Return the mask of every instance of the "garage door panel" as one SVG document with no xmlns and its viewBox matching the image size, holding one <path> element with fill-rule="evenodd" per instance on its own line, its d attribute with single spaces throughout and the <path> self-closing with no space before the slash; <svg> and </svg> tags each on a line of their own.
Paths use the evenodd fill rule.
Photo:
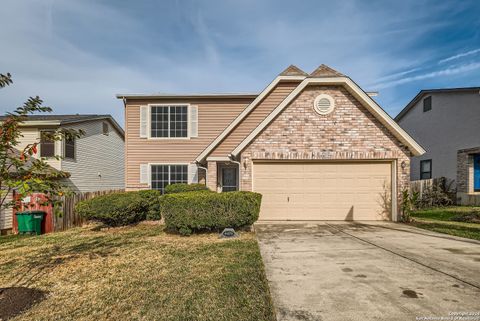
<svg viewBox="0 0 480 321">
<path fill-rule="evenodd" d="M 279 178 L 270 177 L 266 177 L 262 178 L 256 177 L 256 184 L 259 189 L 265 190 L 269 190 L 273 191 L 274 190 L 278 191 L 285 190 L 285 179 Z"/>
<path fill-rule="evenodd" d="M 385 193 L 389 194 L 391 189 L 391 163 L 370 162 L 306 163 L 278 162 L 274 163 L 254 163 L 253 189 L 263 195 L 260 219 L 323 220 L 379 220 L 390 219 L 390 213 L 386 213 L 387 206 L 382 197 Z"/>
</svg>

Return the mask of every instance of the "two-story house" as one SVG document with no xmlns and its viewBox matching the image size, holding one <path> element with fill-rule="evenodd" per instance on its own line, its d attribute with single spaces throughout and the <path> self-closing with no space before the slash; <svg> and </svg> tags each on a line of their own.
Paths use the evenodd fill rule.
<svg viewBox="0 0 480 321">
<path fill-rule="evenodd" d="M 123 189 L 125 180 L 124 175 L 124 131 L 111 115 L 82 115 L 77 114 L 73 115 L 30 115 L 21 125 L 21 131 L 22 135 L 18 149 L 23 149 L 27 144 L 39 143 L 37 153 L 33 157 L 44 158 L 49 165 L 58 170 L 68 172 L 71 176 L 64 181 L 74 192 L 83 192 L 116 189 Z M 54 131 L 60 128 L 83 130 L 85 134 L 79 138 L 71 140 L 51 141 L 45 138 L 42 132 Z M 0 230 L 7 230 L 12 228 L 12 210 L 1 210 L 0 217 Z M 2 115 L 0 122 L 6 117 Z M 54 156 L 60 156 L 59 160 Z"/>
<path fill-rule="evenodd" d="M 456 181 L 458 201 L 461 204 L 480 204 L 480 87 L 472 87 L 470 88 L 430 89 L 420 91 L 395 118 L 402 128 L 407 132 L 426 149 L 426 153 L 411 160 L 411 180 L 445 177 Z"/>
<path fill-rule="evenodd" d="M 322 65 L 309 74 L 292 65 L 280 74 L 258 94 L 120 94 L 116 97 L 124 101 L 126 129 L 125 151 L 126 167 L 125 184 L 127 190 L 152 189 L 163 191 L 167 184 L 200 182 L 219 192 L 238 190 L 259 192 L 263 195 L 260 220 L 396 220 L 398 216 L 398 200 L 402 190 L 408 186 L 410 175 L 409 157 L 422 155 L 424 150 L 365 92 L 351 79 L 327 66 Z"/>
</svg>

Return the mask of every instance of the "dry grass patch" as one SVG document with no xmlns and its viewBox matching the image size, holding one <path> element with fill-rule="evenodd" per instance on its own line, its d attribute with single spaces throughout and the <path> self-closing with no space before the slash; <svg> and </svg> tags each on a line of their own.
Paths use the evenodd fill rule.
<svg viewBox="0 0 480 321">
<path fill-rule="evenodd" d="M 0 287 L 20 286 L 39 289 L 46 292 L 46 299 L 17 317 L 23 320 L 104 320 L 110 319 L 126 320 L 274 320 L 274 314 L 258 246 L 253 233 L 242 233 L 238 240 L 220 240 L 216 234 L 205 234 L 188 237 L 181 237 L 164 233 L 163 226 L 140 224 L 134 227 L 118 228 L 101 231 L 95 231 L 90 228 L 76 229 L 61 233 L 35 237 L 7 237 L 0 240 Z"/>
</svg>

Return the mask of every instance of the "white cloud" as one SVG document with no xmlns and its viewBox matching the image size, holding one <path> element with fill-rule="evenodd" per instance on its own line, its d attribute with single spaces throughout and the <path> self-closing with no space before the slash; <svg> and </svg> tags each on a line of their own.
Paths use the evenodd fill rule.
<svg viewBox="0 0 480 321">
<path fill-rule="evenodd" d="M 445 5 L 431 6 L 431 3 L 395 2 L 387 6 L 365 6 L 363 1 L 334 2 L 326 1 L 205 1 L 139 1 L 131 2 L 83 0 L 2 0 L 0 19 L 5 27 L 0 32 L 0 43 L 4 44 L 0 57 L 0 72 L 11 72 L 14 77 L 14 86 L 1 90 L 0 111 L 10 110 L 31 95 L 39 95 L 59 113 L 111 113 L 123 124 L 123 106 L 113 95 L 120 92 L 184 92 L 259 91 L 284 68 L 293 63 L 309 72 L 324 62 L 350 76 L 361 85 L 398 81 L 420 71 L 418 67 L 438 52 L 433 48 L 415 46 L 430 33 L 445 26 L 449 21 L 432 18 L 445 10 Z"/>
<path fill-rule="evenodd" d="M 401 77 L 406 75 L 420 71 L 423 68 L 417 67 L 404 71 L 395 73 L 385 76 L 381 77 L 377 79 L 377 82 L 382 82 L 387 81 Z"/>
<path fill-rule="evenodd" d="M 455 75 L 458 74 L 475 70 L 480 68 L 480 62 L 476 62 L 474 63 L 464 64 L 462 65 L 451 67 L 444 69 L 412 76 L 398 79 L 378 84 L 374 87 L 378 89 L 387 88 L 411 82 L 421 80 L 438 77 Z"/>
<path fill-rule="evenodd" d="M 476 49 L 460 53 L 449 57 L 441 60 L 440 59 L 439 64 L 445 63 L 454 60 L 466 57 L 466 56 L 470 56 L 475 54 L 480 53 L 480 48 L 479 48 L 477 49 Z"/>
</svg>

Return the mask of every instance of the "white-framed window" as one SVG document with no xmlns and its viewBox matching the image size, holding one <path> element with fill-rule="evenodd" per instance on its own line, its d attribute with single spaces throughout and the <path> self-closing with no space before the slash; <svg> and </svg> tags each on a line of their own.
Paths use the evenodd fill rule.
<svg viewBox="0 0 480 321">
<path fill-rule="evenodd" d="M 75 137 L 68 137 L 70 138 L 65 138 L 64 145 L 64 157 L 67 159 L 75 160 Z"/>
<path fill-rule="evenodd" d="M 198 106 L 187 103 L 182 103 L 180 104 L 153 104 L 140 106 L 140 112 L 139 135 L 141 138 L 154 139 L 189 139 L 198 137 Z"/>
<path fill-rule="evenodd" d="M 150 169 L 151 171 L 151 188 L 161 191 L 163 193 L 166 186 L 171 184 L 180 183 L 188 183 L 188 164 L 174 164 L 170 165 L 166 164 L 157 164 L 159 165 L 152 164 Z"/>
<path fill-rule="evenodd" d="M 44 158 L 53 157 L 55 156 L 55 141 L 53 138 L 55 131 L 53 130 L 44 130 L 40 131 L 40 157 Z"/>
<path fill-rule="evenodd" d="M 150 137 L 155 138 L 188 138 L 188 105 L 152 105 L 150 111 Z"/>
</svg>

